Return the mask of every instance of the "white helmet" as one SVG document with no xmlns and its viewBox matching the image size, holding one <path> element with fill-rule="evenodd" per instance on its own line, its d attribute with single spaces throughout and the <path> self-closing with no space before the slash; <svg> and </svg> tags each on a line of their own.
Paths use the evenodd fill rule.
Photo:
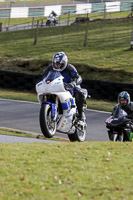
<svg viewBox="0 0 133 200">
<path fill-rule="evenodd" d="M 63 71 L 66 67 L 68 63 L 68 59 L 65 53 L 63 52 L 60 52 L 56 53 L 53 57 L 52 62 L 53 68 L 55 71 L 59 71 L 59 72 Z M 60 68 L 56 68 L 55 65 L 56 64 L 60 64 L 61 65 Z"/>
</svg>

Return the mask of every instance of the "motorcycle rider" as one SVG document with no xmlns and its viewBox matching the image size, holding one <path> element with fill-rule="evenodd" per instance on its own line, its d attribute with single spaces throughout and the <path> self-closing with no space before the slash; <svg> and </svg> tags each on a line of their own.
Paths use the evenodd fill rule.
<svg viewBox="0 0 133 200">
<path fill-rule="evenodd" d="M 57 19 L 57 14 L 53 11 L 52 11 L 49 16 L 48 19 L 49 17 L 52 21 L 53 20 L 54 25 L 56 25 L 57 22 L 56 17 Z"/>
<path fill-rule="evenodd" d="M 53 15 L 55 17 L 58 15 L 53 11 L 52 10 L 51 15 Z"/>
<path fill-rule="evenodd" d="M 63 78 L 64 84 L 66 89 L 69 90 L 73 89 L 73 96 L 75 97 L 75 101 L 77 106 L 78 112 L 78 116 L 79 120 L 83 121 L 85 120 L 85 116 L 83 108 L 83 105 L 85 100 L 84 93 L 83 93 L 81 88 L 80 85 L 82 81 L 82 79 L 80 75 L 78 73 L 76 69 L 72 64 L 68 63 L 68 59 L 67 55 L 63 52 L 59 52 L 54 55 L 52 60 L 52 64 L 49 65 L 44 69 L 43 74 L 43 78 L 45 78 L 49 72 L 50 70 L 54 70 L 60 72 L 64 79 Z"/>
<path fill-rule="evenodd" d="M 116 104 L 113 110 L 112 115 L 113 115 L 117 107 L 118 109 L 118 107 L 124 110 L 127 114 L 127 118 L 131 119 L 133 122 L 133 102 L 130 101 L 130 96 L 128 92 L 124 91 L 123 91 L 119 93 L 118 96 L 118 104 Z"/>
<path fill-rule="evenodd" d="M 113 116 L 116 110 L 117 112 L 117 109 L 119 113 L 120 109 L 124 110 L 127 114 L 126 118 L 127 117 L 129 120 L 130 118 L 132 123 L 128 126 L 127 124 L 128 128 L 130 125 L 131 129 L 130 136 L 130 140 L 133 140 L 133 123 L 132 125 L 133 121 L 133 102 L 130 101 L 130 95 L 127 91 L 123 91 L 119 93 L 118 96 L 118 104 L 116 104 L 113 110 L 112 114 Z"/>
</svg>

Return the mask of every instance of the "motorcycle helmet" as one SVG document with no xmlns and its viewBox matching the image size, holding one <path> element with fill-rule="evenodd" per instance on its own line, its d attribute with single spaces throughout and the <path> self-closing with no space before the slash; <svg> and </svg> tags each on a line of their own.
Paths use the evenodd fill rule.
<svg viewBox="0 0 133 200">
<path fill-rule="evenodd" d="M 59 52 L 57 53 L 53 56 L 52 63 L 53 68 L 55 71 L 59 71 L 59 72 L 63 71 L 66 67 L 68 63 L 68 59 L 65 53 L 63 52 Z"/>
<path fill-rule="evenodd" d="M 123 90 L 120 94 L 119 92 L 118 99 L 118 103 L 119 103 L 121 107 L 123 107 L 127 106 L 130 102 L 130 96 L 128 92 L 124 91 Z"/>
</svg>

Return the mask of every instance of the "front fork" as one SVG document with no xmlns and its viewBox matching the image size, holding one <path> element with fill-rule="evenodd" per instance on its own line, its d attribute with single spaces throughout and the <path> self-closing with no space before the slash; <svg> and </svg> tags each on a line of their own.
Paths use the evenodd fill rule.
<svg viewBox="0 0 133 200">
<path fill-rule="evenodd" d="M 59 100 L 57 96 L 56 95 L 55 104 L 53 102 L 52 107 L 52 117 L 53 121 L 57 121 L 57 117 L 58 113 L 57 111 L 58 107 L 58 100 Z"/>
<path fill-rule="evenodd" d="M 123 142 L 124 134 L 124 132 L 122 128 L 121 130 L 118 134 L 117 130 L 116 132 L 114 128 L 112 130 L 108 130 L 108 135 L 110 140 L 113 141 L 118 141 L 116 140 Z"/>
<path fill-rule="evenodd" d="M 54 120 L 54 123 L 57 119 L 58 111 L 57 113 L 58 105 L 58 100 L 59 100 L 57 96 L 56 95 L 55 102 L 56 103 L 54 103 L 47 101 L 47 97 L 45 95 L 43 103 L 45 104 L 49 104 L 51 107 L 51 117 L 53 122 Z"/>
</svg>

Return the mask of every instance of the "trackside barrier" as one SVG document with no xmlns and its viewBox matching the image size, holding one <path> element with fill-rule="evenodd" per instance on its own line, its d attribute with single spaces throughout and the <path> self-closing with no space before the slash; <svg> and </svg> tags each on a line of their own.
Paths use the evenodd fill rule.
<svg viewBox="0 0 133 200">
<path fill-rule="evenodd" d="M 34 91 L 34 88 L 37 81 L 41 80 L 41 76 L 37 75 L 34 75 L 21 73 L 6 71 L 0 71 L 0 86 L 1 88 L 5 88 L 21 90 L 27 90 Z"/>
<path fill-rule="evenodd" d="M 116 101 L 118 93 L 124 90 L 128 91 L 130 93 L 132 100 L 133 98 L 133 84 L 116 82 L 112 82 L 97 80 L 83 80 L 82 87 L 87 89 L 89 94 L 91 95 L 93 99 L 103 99 L 107 100 Z M 2 71 L 1 69 L 0 74 L 0 88 L 4 88 L 20 90 L 25 90 L 35 92 L 35 87 L 36 83 L 40 81 L 42 79 L 42 75 L 36 75 L 21 73 L 6 71 Z"/>
<path fill-rule="evenodd" d="M 58 16 L 63 15 L 61 14 L 66 14 L 69 12 L 75 14 L 82 14 L 98 12 L 104 12 L 105 9 L 107 13 L 124 11 L 128 11 L 132 9 L 132 7 L 133 1 L 127 2 L 128 1 L 123 2 L 125 1 L 119 2 L 121 1 L 114 1 L 116 2 L 111 2 L 93 3 L 80 4 L 70 5 L 53 5 L 49 6 L 33 7 L 16 7 L 15 5 L 11 5 L 13 6 L 9 8 L 0 8 L 0 18 L 19 18 L 38 17 L 47 17 L 52 11 L 56 12 Z"/>
</svg>

